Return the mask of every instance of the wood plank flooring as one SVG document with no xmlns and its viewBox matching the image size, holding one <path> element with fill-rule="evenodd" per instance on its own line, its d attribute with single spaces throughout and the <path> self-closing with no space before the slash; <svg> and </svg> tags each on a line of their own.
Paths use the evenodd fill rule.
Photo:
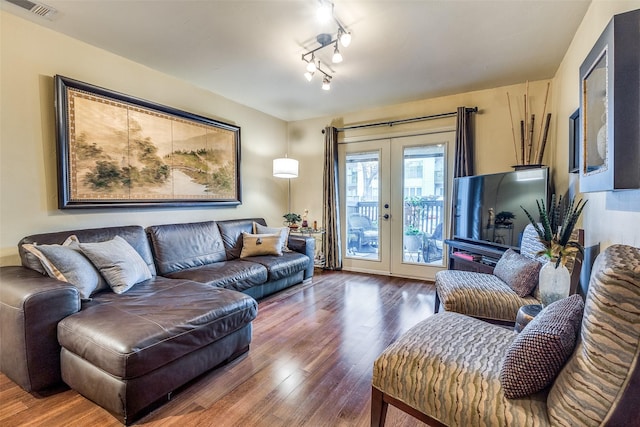
<svg viewBox="0 0 640 427">
<path fill-rule="evenodd" d="M 172 399 L 134 424 L 144 426 L 222 426 L 369 426 L 370 388 L 373 362 L 380 353 L 403 332 L 433 313 L 435 290 L 434 285 L 421 281 L 345 272 L 316 272 L 312 283 L 297 286 L 260 301 L 258 318 L 254 321 L 253 340 L 248 354 L 229 364 L 194 380 L 174 395 Z M 37 397 L 25 392 L 0 373 L 0 426 L 120 426 L 119 422 L 103 409 L 71 390 L 44 397 Z M 386 426 L 425 426 L 420 422 L 390 406 Z"/>
</svg>

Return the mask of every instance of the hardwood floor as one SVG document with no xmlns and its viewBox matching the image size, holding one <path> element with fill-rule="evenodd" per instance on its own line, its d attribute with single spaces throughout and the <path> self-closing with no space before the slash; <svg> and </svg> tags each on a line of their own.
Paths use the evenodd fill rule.
<svg viewBox="0 0 640 427">
<path fill-rule="evenodd" d="M 258 318 L 254 321 L 253 339 L 249 353 L 230 364 L 197 378 L 174 395 L 173 399 L 138 421 L 135 425 L 154 426 L 369 426 L 370 390 L 373 360 L 402 333 L 418 322 L 433 314 L 435 289 L 432 284 L 415 280 L 342 272 L 316 272 L 312 283 L 297 286 L 260 301 Z M 120 426 L 119 422 L 103 409 L 71 390 L 45 397 L 34 397 L 0 374 L 0 426 L 38 425 L 43 426 Z M 424 424 L 390 406 L 386 426 L 424 426 Z"/>
</svg>

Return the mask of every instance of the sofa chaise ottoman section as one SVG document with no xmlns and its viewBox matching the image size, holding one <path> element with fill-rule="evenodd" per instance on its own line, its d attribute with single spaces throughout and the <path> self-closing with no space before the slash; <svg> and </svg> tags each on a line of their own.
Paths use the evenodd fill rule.
<svg viewBox="0 0 640 427">
<path fill-rule="evenodd" d="M 62 378 L 70 387 L 109 410 L 126 423 L 130 422 L 137 412 L 169 394 L 176 388 L 209 369 L 248 350 L 251 334 L 251 323 L 257 314 L 257 302 L 243 293 L 208 286 L 200 283 L 157 277 L 137 285 L 126 294 L 100 293 L 79 312 L 65 318 L 58 325 L 58 339 L 62 348 L 61 356 Z M 196 354 L 200 354 L 196 362 L 186 363 Z M 193 372 L 195 365 L 202 365 Z"/>
</svg>

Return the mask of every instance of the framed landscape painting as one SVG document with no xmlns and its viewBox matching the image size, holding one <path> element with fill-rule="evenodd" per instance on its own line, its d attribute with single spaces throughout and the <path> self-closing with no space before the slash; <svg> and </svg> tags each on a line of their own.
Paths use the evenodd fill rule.
<svg viewBox="0 0 640 427">
<path fill-rule="evenodd" d="M 240 167 L 240 128 L 232 125 L 132 97 L 61 76 L 55 76 L 56 118 L 58 152 L 59 208 L 66 208 L 235 205 L 241 204 Z"/>
</svg>

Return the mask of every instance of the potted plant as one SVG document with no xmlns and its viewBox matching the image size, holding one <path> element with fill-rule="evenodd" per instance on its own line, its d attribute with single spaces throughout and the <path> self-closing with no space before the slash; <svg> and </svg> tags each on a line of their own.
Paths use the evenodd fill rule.
<svg viewBox="0 0 640 427">
<path fill-rule="evenodd" d="M 406 226 L 404 232 L 405 237 L 404 240 L 404 248 L 409 252 L 414 252 L 419 251 L 422 242 L 422 238 L 423 234 L 421 230 L 415 226 L 410 224 L 411 225 Z"/>
<path fill-rule="evenodd" d="M 540 256 L 544 255 L 549 261 L 540 269 L 539 288 L 543 307 L 554 301 L 568 296 L 570 285 L 570 274 L 565 265 L 569 259 L 574 258 L 578 252 L 584 252 L 580 242 L 572 239 L 572 234 L 586 203 L 583 199 L 576 203 L 573 198 L 563 210 L 562 205 L 562 197 L 558 197 L 557 204 L 555 195 L 553 195 L 549 209 L 545 207 L 544 200 L 537 201 L 540 221 L 535 221 L 531 214 L 523 207 L 521 207 L 537 232 L 540 241 L 545 248 L 536 255 Z"/>
<path fill-rule="evenodd" d="M 298 227 L 297 223 L 302 219 L 300 215 L 295 213 L 288 213 L 282 216 L 286 219 L 285 223 L 291 228 L 296 228 Z"/>
<path fill-rule="evenodd" d="M 421 249 L 423 232 L 419 229 L 417 225 L 422 214 L 423 208 L 423 201 L 422 197 L 416 196 L 405 197 L 405 217 L 409 220 L 404 230 L 404 234 L 405 236 L 403 242 L 404 249 L 409 252 L 415 252 Z"/>
<path fill-rule="evenodd" d="M 500 225 L 510 225 L 513 223 L 513 219 L 515 219 L 515 215 L 512 212 L 508 211 L 502 211 L 495 215 L 495 224 Z"/>
</svg>

